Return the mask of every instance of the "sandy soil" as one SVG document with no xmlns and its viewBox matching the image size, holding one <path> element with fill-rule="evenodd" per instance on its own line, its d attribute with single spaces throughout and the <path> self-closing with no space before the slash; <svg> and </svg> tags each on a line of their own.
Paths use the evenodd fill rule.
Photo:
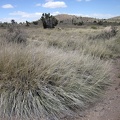
<svg viewBox="0 0 120 120">
<path fill-rule="evenodd" d="M 81 117 L 79 120 L 120 120 L 120 59 L 116 59 L 118 60 L 115 60 L 113 64 L 112 75 L 112 79 L 111 79 L 113 83 L 106 92 L 102 100 L 92 108 L 89 108 L 91 109 L 85 111 L 85 112 Z"/>
</svg>

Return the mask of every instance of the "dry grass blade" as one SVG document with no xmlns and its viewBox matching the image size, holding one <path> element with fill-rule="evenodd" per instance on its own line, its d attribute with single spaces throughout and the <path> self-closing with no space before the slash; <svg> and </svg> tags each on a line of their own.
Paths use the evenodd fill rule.
<svg viewBox="0 0 120 120">
<path fill-rule="evenodd" d="M 102 91 L 108 83 L 110 66 L 108 62 L 103 61 L 98 58 L 94 58 L 89 55 L 80 54 L 76 51 L 72 52 L 64 52 L 61 50 L 52 48 L 48 48 L 44 46 L 39 47 L 41 48 L 36 48 L 33 46 L 29 46 L 25 47 L 21 45 L 13 44 L 2 44 L 0 47 L 0 106 L 0 117 L 3 118 L 10 117 L 11 119 L 14 117 L 17 119 L 25 120 L 30 119 L 53 119 L 58 120 L 62 117 L 69 115 L 75 115 L 77 111 L 81 110 L 87 107 L 89 104 L 94 102 L 98 96 L 102 94 Z"/>
</svg>

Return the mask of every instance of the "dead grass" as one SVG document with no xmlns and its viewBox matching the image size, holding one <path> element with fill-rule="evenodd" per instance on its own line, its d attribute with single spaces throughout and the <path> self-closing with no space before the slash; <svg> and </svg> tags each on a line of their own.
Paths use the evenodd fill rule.
<svg viewBox="0 0 120 120">
<path fill-rule="evenodd" d="M 43 119 L 48 120 L 58 120 L 67 116 L 74 116 L 80 113 L 80 111 L 88 107 L 92 103 L 93 103 L 104 93 L 104 89 L 109 85 L 109 76 L 111 68 L 111 64 L 110 60 L 106 60 L 105 58 L 109 59 L 111 55 L 117 54 L 119 51 L 119 45 L 118 44 L 120 39 L 113 38 L 108 41 L 90 40 L 88 39 L 90 34 L 91 34 L 96 30 L 91 30 L 89 33 L 85 30 L 79 29 L 63 29 L 60 31 L 55 29 L 53 30 L 44 30 L 40 29 L 34 30 L 31 29 L 26 31 L 29 33 L 29 41 L 27 46 L 23 46 L 22 44 L 0 42 L 0 115 L 1 119 L 7 118 L 13 120 L 13 119 L 18 120 L 39 120 Z M 99 32 L 98 28 L 96 32 Z M 114 52 L 112 51 L 114 48 Z"/>
<path fill-rule="evenodd" d="M 32 40 L 32 42 L 36 42 L 34 43 L 39 45 L 42 44 L 43 44 L 48 47 L 52 47 L 61 49 L 65 51 L 76 51 L 76 50 L 80 52 L 80 53 L 89 54 L 93 56 L 102 58 L 103 59 L 113 58 L 115 54 L 115 51 L 120 51 L 119 50 L 119 44 L 115 44 L 119 42 L 119 36 L 116 36 L 108 40 L 106 37 L 106 39 L 98 38 L 94 39 L 90 39 L 89 40 L 90 36 L 95 36 L 96 34 L 100 34 L 103 29 L 105 28 L 96 29 L 98 30 L 88 29 L 77 29 L 71 28 L 73 29 L 68 28 L 70 29 L 63 29 L 60 31 L 56 29 L 54 30 L 44 30 L 38 29 L 37 32 L 34 32 L 33 35 L 34 36 Z M 31 33 L 30 31 L 29 35 Z M 38 35 L 39 33 L 40 35 L 40 36 Z M 118 52 L 116 52 L 117 55 Z"/>
</svg>

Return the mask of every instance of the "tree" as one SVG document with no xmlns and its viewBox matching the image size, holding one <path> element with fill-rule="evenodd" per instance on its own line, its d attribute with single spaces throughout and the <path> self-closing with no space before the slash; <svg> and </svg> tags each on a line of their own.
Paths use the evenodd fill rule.
<svg viewBox="0 0 120 120">
<path fill-rule="evenodd" d="M 103 25 L 103 21 L 98 21 L 97 25 L 98 24 L 99 25 Z"/>
<path fill-rule="evenodd" d="M 44 14 L 43 12 L 41 19 L 41 20 L 43 24 L 44 29 L 49 28 L 54 28 L 58 23 L 58 21 L 54 16 L 50 15 L 50 13 L 47 14 L 47 13 Z"/>
<path fill-rule="evenodd" d="M 26 22 L 26 26 L 29 26 L 30 24 L 27 20 Z"/>
<path fill-rule="evenodd" d="M 81 26 L 85 23 L 82 21 L 77 23 L 78 26 Z"/>
<path fill-rule="evenodd" d="M 13 24 L 15 24 L 16 23 L 14 19 L 12 19 L 11 22 Z"/>
</svg>

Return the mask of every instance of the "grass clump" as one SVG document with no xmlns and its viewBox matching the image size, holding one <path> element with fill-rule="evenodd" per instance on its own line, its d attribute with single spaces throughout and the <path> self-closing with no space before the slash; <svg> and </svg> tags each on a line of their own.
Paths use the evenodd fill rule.
<svg viewBox="0 0 120 120">
<path fill-rule="evenodd" d="M 102 32 L 90 38 L 95 39 L 105 39 L 103 40 L 108 39 L 109 39 L 116 36 L 118 32 L 118 31 L 117 27 L 113 26 L 109 26 L 107 27 L 102 31 L 100 31 Z"/>
<path fill-rule="evenodd" d="M 91 26 L 92 29 L 97 29 L 97 27 L 95 26 Z"/>
<path fill-rule="evenodd" d="M 14 25 L 9 25 L 7 29 L 7 33 L 5 33 L 3 37 L 4 37 L 4 38 L 7 42 L 20 43 L 26 44 L 27 40 L 27 35 L 25 31 L 18 26 L 13 24 Z"/>
<path fill-rule="evenodd" d="M 25 47 L 21 45 L 15 44 L 0 44 L 0 118 L 3 119 L 7 118 L 12 119 L 19 120 L 17 119 L 24 120 L 32 120 L 36 119 L 41 120 L 41 119 L 58 120 L 66 116 L 73 116 L 77 114 L 81 110 L 89 106 L 90 103 L 94 103 L 99 96 L 103 93 L 103 89 L 108 85 L 110 65 L 108 62 L 103 61 L 98 58 L 94 58 L 89 55 L 80 54 L 76 51 L 69 52 L 65 52 L 62 50 L 52 48 L 48 48 L 44 46 L 41 46 L 37 48 L 33 46 L 27 46 Z"/>
<path fill-rule="evenodd" d="M 114 44 L 110 41 L 96 40 L 87 40 L 87 37 L 86 39 L 84 38 L 82 39 L 75 39 L 59 40 L 52 40 L 52 39 L 47 41 L 48 47 L 52 47 L 61 49 L 65 51 L 79 51 L 79 53 L 84 53 L 85 55 L 88 54 L 94 57 L 102 58 L 103 59 L 107 59 L 112 57 L 113 55 L 113 51 L 110 49 L 111 47 L 109 49 L 108 44 L 110 47 L 110 44 Z"/>
</svg>

